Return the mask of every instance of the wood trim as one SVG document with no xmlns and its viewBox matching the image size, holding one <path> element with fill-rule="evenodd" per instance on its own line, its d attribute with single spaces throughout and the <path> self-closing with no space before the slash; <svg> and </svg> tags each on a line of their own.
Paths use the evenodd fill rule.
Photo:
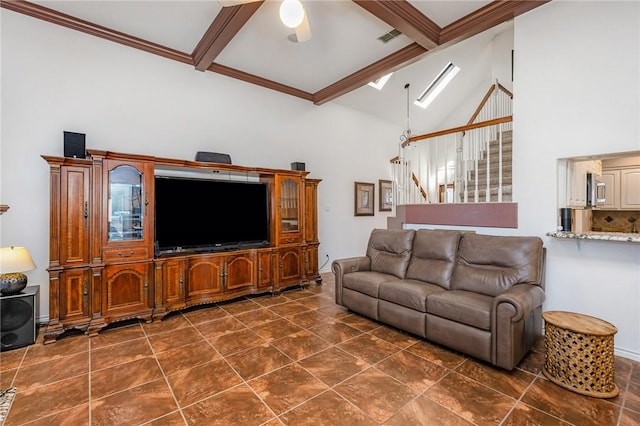
<svg viewBox="0 0 640 426">
<path fill-rule="evenodd" d="M 404 224 L 437 225 L 484 227 L 509 228 L 518 228 L 518 203 L 462 203 L 440 204 L 419 204 L 397 205 L 396 210 L 396 217 L 389 217 L 387 223 L 388 229 L 401 229 Z"/>
<path fill-rule="evenodd" d="M 441 31 L 439 40 L 441 44 L 445 44 L 457 42 L 478 34 L 488 29 L 510 20 L 517 16 L 542 5 L 551 0 L 534 1 L 530 0 L 497 0 L 481 8 L 446 26 Z"/>
<path fill-rule="evenodd" d="M 0 215 L 8 211 L 10 207 L 7 205 L 0 205 Z"/>
<path fill-rule="evenodd" d="M 205 71 L 244 25 L 251 17 L 263 4 L 264 0 L 228 7 L 223 7 L 198 43 L 191 56 L 196 69 L 200 71 Z"/>
<path fill-rule="evenodd" d="M 437 24 L 424 15 L 417 9 L 405 0 L 381 0 L 377 1 L 365 0 L 354 0 L 352 1 L 381 20 L 399 31 L 427 50 L 435 49 L 439 44 L 439 40 L 441 29 Z"/>
<path fill-rule="evenodd" d="M 217 63 L 213 63 L 208 68 L 209 71 L 220 74 L 270 89 L 306 100 L 313 101 L 314 95 L 310 93 L 282 84 L 251 74 L 228 67 Z"/>
<path fill-rule="evenodd" d="M 402 65 L 406 65 L 419 59 L 427 50 L 416 43 L 410 45 L 358 71 L 320 90 L 313 95 L 315 105 L 321 105 L 364 85 L 387 73 L 394 71 Z"/>
<path fill-rule="evenodd" d="M 131 47 L 183 63 L 192 64 L 191 56 L 183 52 L 173 49 L 136 37 L 79 19 L 48 8 L 21 0 L 1 0 L 0 7 L 59 25 L 88 34 Z"/>
<path fill-rule="evenodd" d="M 406 1 L 382 0 L 378 1 L 354 0 L 359 5 L 380 19 L 388 23 L 418 42 L 410 45 L 324 88 L 313 94 L 216 63 L 211 63 L 250 17 L 263 1 L 225 8 L 218 15 L 223 22 L 213 22 L 191 55 L 180 51 L 73 17 L 39 5 L 22 0 L 0 0 L 0 7 L 154 54 L 186 64 L 195 65 L 200 71 L 204 69 L 313 102 L 317 105 L 321 105 L 362 86 L 384 75 L 421 58 L 430 48 L 450 44 L 472 36 L 544 4 L 551 0 L 532 1 L 526 0 L 497 0 L 441 29 L 427 17 L 423 15 Z"/>
<path fill-rule="evenodd" d="M 413 142 L 430 138 L 455 133 L 462 132 L 468 130 L 509 122 L 513 120 L 513 116 L 506 116 L 508 117 L 503 117 L 485 121 L 439 131 L 421 135 L 414 136 L 410 138 L 400 146 L 404 147 L 412 142 Z"/>
<path fill-rule="evenodd" d="M 489 89 L 482 100 L 479 104 L 476 110 L 475 110 L 467 124 L 472 124 L 477 117 L 480 112 L 485 105 L 491 95 L 496 89 L 496 85 L 494 83 Z M 513 94 L 507 89 L 502 85 L 498 83 L 498 88 L 506 94 L 511 98 L 513 98 Z"/>
</svg>

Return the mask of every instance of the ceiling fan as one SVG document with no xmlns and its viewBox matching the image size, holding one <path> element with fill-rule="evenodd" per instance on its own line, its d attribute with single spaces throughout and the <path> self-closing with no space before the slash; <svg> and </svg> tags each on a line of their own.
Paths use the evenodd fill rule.
<svg viewBox="0 0 640 426">
<path fill-rule="evenodd" d="M 311 37 L 311 32 L 306 12 L 300 0 L 282 0 L 279 12 L 282 23 L 288 27 L 294 29 L 295 33 L 289 36 L 289 40 L 296 42 L 303 42 L 308 41 Z M 224 7 L 234 6 L 254 2 L 259 0 L 218 0 L 219 4 Z"/>
</svg>

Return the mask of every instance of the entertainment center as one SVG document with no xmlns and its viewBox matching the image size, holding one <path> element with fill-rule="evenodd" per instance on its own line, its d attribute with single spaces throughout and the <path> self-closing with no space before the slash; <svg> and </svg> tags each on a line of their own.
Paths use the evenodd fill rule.
<svg viewBox="0 0 640 426">
<path fill-rule="evenodd" d="M 43 156 L 50 168 L 50 207 L 49 324 L 44 335 L 44 343 L 52 343 L 67 330 L 78 329 L 92 336 L 111 323 L 136 318 L 149 322 L 162 318 L 170 312 L 197 305 L 217 302 L 247 295 L 279 291 L 311 281 L 321 282 L 318 266 L 317 189 L 320 179 L 309 179 L 305 171 L 245 167 L 229 164 L 182 160 L 88 149 L 86 158 Z"/>
</svg>

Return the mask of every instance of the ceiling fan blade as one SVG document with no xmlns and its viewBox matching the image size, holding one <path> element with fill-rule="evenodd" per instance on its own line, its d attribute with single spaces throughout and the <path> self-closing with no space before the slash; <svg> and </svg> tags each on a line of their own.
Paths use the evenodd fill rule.
<svg viewBox="0 0 640 426">
<path fill-rule="evenodd" d="M 223 7 L 227 7 L 236 6 L 240 5 L 255 2 L 260 0 L 218 0 L 218 3 Z"/>
<path fill-rule="evenodd" d="M 308 41 L 311 37 L 311 31 L 309 23 L 307 17 L 306 10 L 302 22 L 299 26 L 295 27 L 295 33 L 297 42 L 303 42 Z"/>
</svg>

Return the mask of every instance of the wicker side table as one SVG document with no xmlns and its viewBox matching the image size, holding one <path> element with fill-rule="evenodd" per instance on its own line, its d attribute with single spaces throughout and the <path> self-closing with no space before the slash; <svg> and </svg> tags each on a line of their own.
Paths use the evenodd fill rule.
<svg viewBox="0 0 640 426">
<path fill-rule="evenodd" d="M 601 319 L 577 313 L 558 311 L 549 311 L 542 314 L 545 324 L 545 361 L 543 369 L 544 375 L 552 382 L 569 390 L 588 396 L 600 398 L 611 398 L 617 396 L 619 391 L 614 379 L 614 350 L 613 337 L 617 330 L 615 326 Z"/>
</svg>

